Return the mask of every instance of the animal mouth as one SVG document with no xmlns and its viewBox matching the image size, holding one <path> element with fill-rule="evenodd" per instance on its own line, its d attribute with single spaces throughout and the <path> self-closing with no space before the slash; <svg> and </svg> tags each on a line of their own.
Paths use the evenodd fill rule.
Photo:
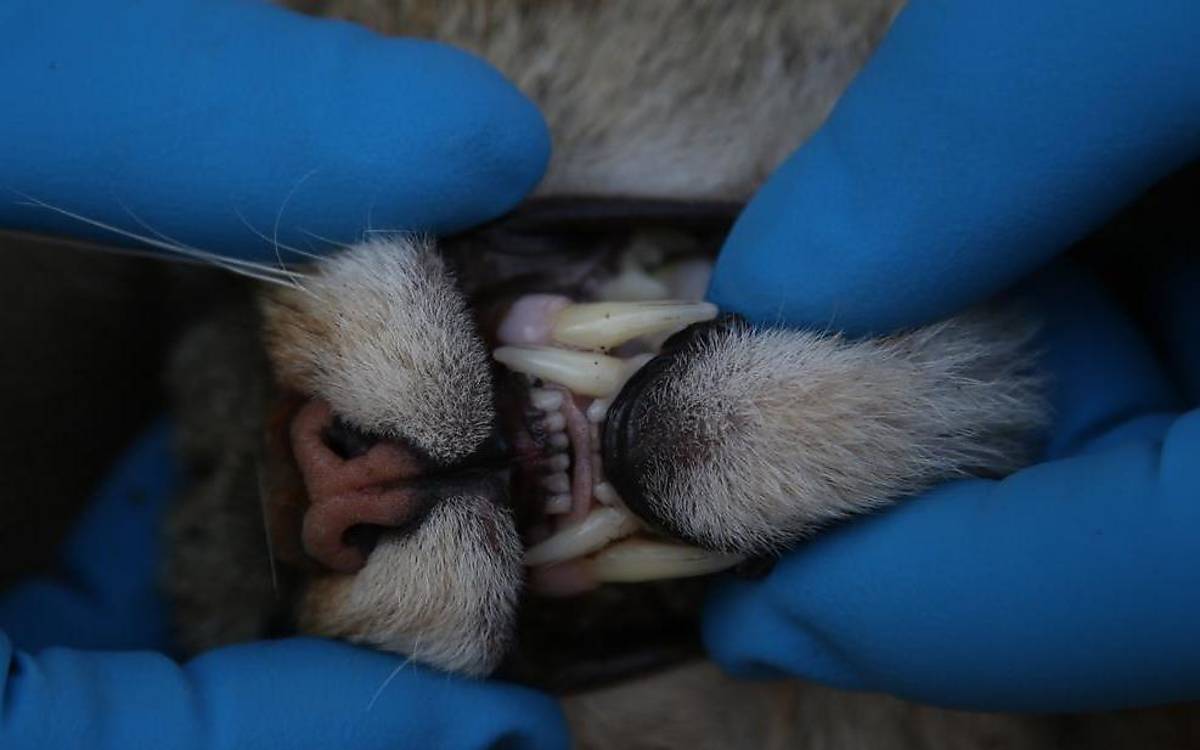
<svg viewBox="0 0 1200 750">
<path fill-rule="evenodd" d="M 513 496 L 523 512 L 522 527 L 529 589 L 543 595 L 568 596 L 587 592 L 604 583 L 631 583 L 706 575 L 732 567 L 743 560 L 741 555 L 705 550 L 673 539 L 632 512 L 605 473 L 602 444 L 608 410 L 630 377 L 654 358 L 667 338 L 688 326 L 712 320 L 719 314 L 715 305 L 699 300 L 711 265 L 694 257 L 654 266 L 627 257 L 620 260 L 620 271 L 585 295 L 528 293 L 517 296 L 499 316 L 491 335 L 494 360 L 501 365 L 508 379 L 501 416 L 504 431 L 518 459 L 513 479 Z M 684 283 L 655 288 L 642 282 L 647 278 L 682 278 Z M 647 299 L 664 291 L 686 293 L 686 299 Z"/>
</svg>

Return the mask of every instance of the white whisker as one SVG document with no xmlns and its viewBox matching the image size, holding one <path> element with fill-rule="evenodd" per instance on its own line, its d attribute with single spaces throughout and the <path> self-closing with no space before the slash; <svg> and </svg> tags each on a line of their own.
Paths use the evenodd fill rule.
<svg viewBox="0 0 1200 750">
<path fill-rule="evenodd" d="M 246 228 L 254 234 L 265 241 L 273 243 L 276 248 L 278 255 L 278 249 L 282 248 L 297 255 L 314 260 L 320 260 L 322 256 L 287 245 L 274 240 L 251 225 L 241 212 L 235 209 L 235 213 Z"/>
<path fill-rule="evenodd" d="M 261 464 L 256 466 L 256 477 L 258 489 L 260 510 L 264 528 L 267 554 L 269 563 L 273 591 L 278 599 L 279 593 L 276 564 L 273 552 L 273 544 L 271 536 L 269 517 L 267 510 L 267 494 Z"/>
<path fill-rule="evenodd" d="M 284 265 L 279 250 L 278 233 L 283 214 L 289 202 L 301 186 L 312 176 L 319 170 L 317 168 L 313 168 L 299 179 L 292 187 L 285 196 L 277 212 L 273 227 L 272 240 L 274 244 L 276 259 L 282 269 Z M 297 287 L 301 286 L 293 279 Z"/>
<path fill-rule="evenodd" d="M 298 230 L 312 238 L 337 248 L 341 248 L 345 246 L 345 243 L 338 242 L 312 232 L 306 229 L 301 228 Z"/>
<path fill-rule="evenodd" d="M 414 657 L 410 656 L 404 659 L 387 677 L 375 692 L 364 710 L 370 712 L 377 701 L 387 687 L 412 661 Z M 414 653 L 419 644 L 419 637 L 413 648 Z"/>
<path fill-rule="evenodd" d="M 296 277 L 292 275 L 281 275 L 276 269 L 247 261 L 222 256 L 217 254 L 180 244 L 176 244 L 134 232 L 58 207 L 14 190 L 25 202 L 18 204 L 42 208 L 73 219 L 87 225 L 106 230 L 115 234 L 171 253 L 219 267 L 227 271 L 266 282 L 297 288 L 301 288 Z"/>
</svg>

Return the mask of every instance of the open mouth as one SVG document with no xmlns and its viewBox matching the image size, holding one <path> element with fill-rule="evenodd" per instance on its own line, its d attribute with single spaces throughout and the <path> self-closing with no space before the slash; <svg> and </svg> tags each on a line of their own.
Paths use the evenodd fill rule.
<svg viewBox="0 0 1200 750">
<path fill-rule="evenodd" d="M 523 526 L 529 589 L 541 594 L 563 596 L 583 593 L 609 582 L 629 583 L 705 575 L 727 569 L 743 561 L 740 555 L 705 550 L 670 538 L 632 513 L 605 474 L 602 441 L 608 410 L 626 382 L 661 350 L 664 341 L 687 326 L 715 319 L 717 308 L 701 300 L 711 271 L 711 260 L 687 253 L 668 258 L 635 243 L 618 257 L 616 272 L 566 294 L 528 293 L 514 297 L 493 326 L 494 358 L 508 374 L 508 407 L 502 410 L 503 427 L 519 459 L 512 492 L 526 516 Z"/>
</svg>

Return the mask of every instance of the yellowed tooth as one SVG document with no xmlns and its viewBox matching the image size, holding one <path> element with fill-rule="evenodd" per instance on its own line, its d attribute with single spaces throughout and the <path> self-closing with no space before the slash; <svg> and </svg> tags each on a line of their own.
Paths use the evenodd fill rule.
<svg viewBox="0 0 1200 750">
<path fill-rule="evenodd" d="M 713 319 L 717 314 L 717 306 L 705 302 L 657 301 L 653 302 L 612 302 L 580 303 L 567 306 L 559 314 L 552 330 L 552 337 L 558 343 L 583 349 L 608 349 L 640 336 L 680 330 L 690 324 Z"/>
<path fill-rule="evenodd" d="M 552 536 L 529 549 L 525 556 L 525 564 L 529 566 L 549 565 L 589 554 L 611 542 L 633 533 L 642 526 L 636 518 L 622 509 L 602 506 L 594 508 L 584 519 L 560 530 Z"/>
<path fill-rule="evenodd" d="M 596 397 L 603 397 L 615 394 L 619 390 L 631 372 L 629 363 L 621 359 L 597 353 L 573 351 L 549 347 L 515 347 L 503 346 L 493 351 L 494 358 L 509 369 L 561 385 L 577 394 Z"/>
<path fill-rule="evenodd" d="M 714 552 L 683 544 L 638 538 L 621 541 L 601 551 L 588 561 L 589 569 L 595 580 L 602 582 L 635 582 L 706 575 L 732 567 L 743 560 L 744 556 L 738 554 Z"/>
</svg>

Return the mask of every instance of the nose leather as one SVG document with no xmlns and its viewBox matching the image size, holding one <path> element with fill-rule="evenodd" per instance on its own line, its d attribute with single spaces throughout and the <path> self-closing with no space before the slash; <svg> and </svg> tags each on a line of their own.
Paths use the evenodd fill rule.
<svg viewBox="0 0 1200 750">
<path fill-rule="evenodd" d="M 346 535 L 351 529 L 365 525 L 392 528 L 404 528 L 420 520 L 429 502 L 416 481 L 423 472 L 418 459 L 397 442 L 378 441 L 364 453 L 345 460 L 326 442 L 325 433 L 334 420 L 332 410 L 324 400 L 313 399 L 299 409 L 289 427 L 294 459 L 307 489 L 309 505 L 303 517 L 301 534 L 302 546 L 310 558 L 335 571 L 352 574 L 366 563 L 366 551 Z"/>
</svg>

